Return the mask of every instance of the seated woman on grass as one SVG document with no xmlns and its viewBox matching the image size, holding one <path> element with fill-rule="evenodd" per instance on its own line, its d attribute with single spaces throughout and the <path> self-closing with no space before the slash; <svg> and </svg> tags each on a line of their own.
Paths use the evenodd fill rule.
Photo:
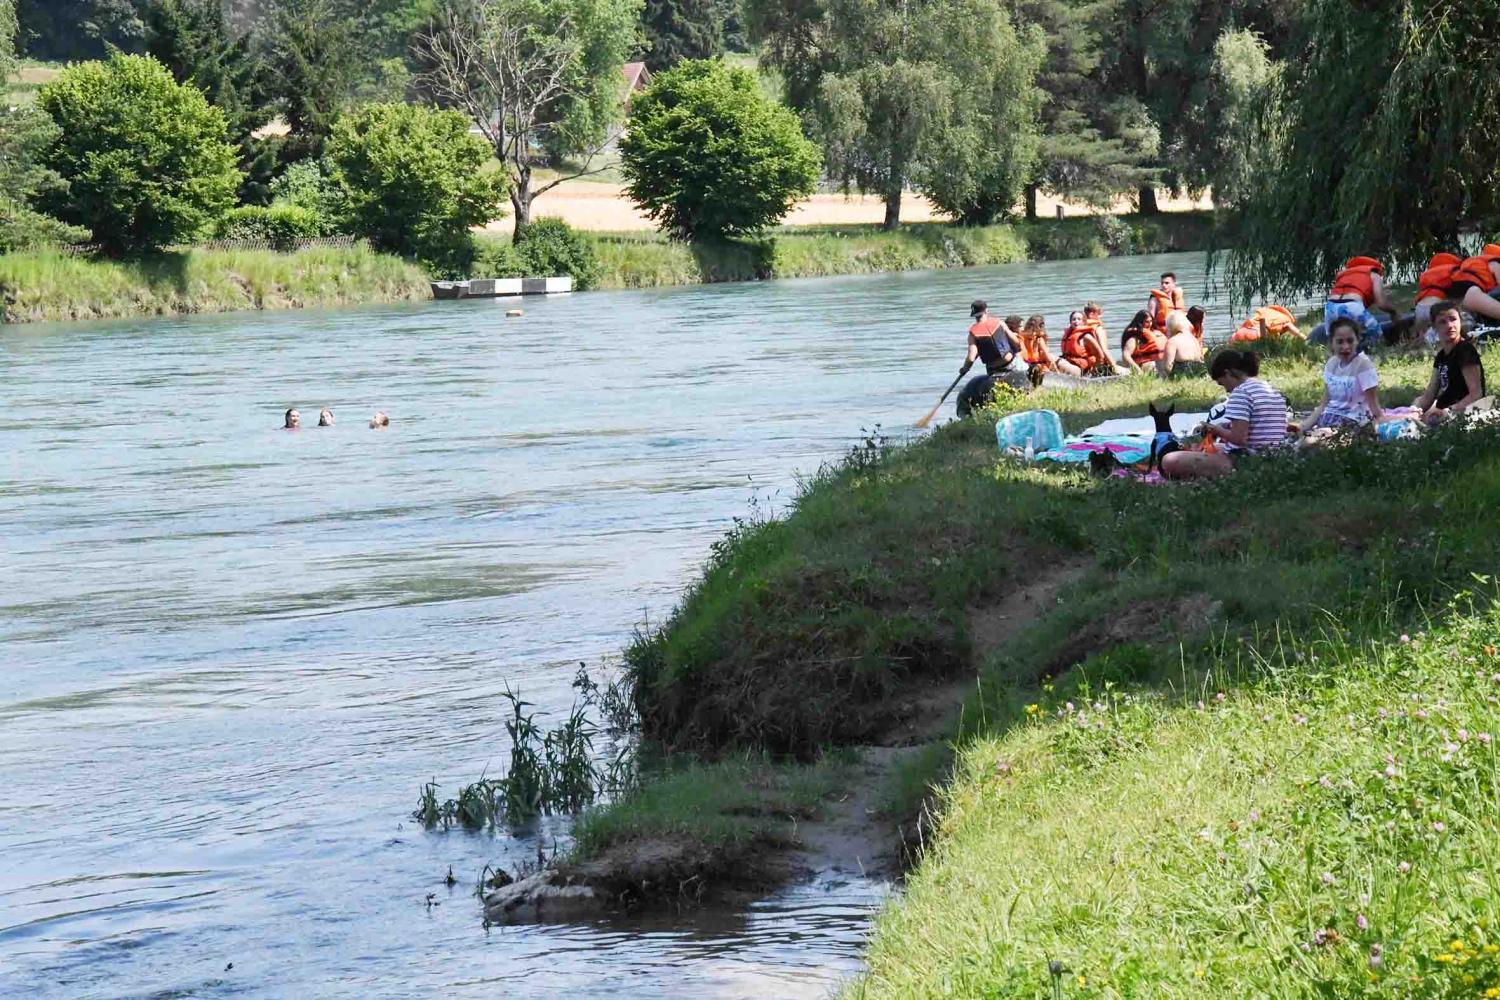
<svg viewBox="0 0 1500 1000">
<path fill-rule="evenodd" d="M 1149 371 L 1154 372 L 1156 363 L 1163 355 L 1166 343 L 1165 335 L 1157 332 L 1152 325 L 1149 314 L 1144 310 L 1139 310 L 1122 333 L 1122 359 L 1125 367 L 1134 372 Z"/>
<path fill-rule="evenodd" d="M 1059 372 L 1076 377 L 1087 376 L 1099 370 L 1109 373 L 1118 373 L 1118 369 L 1102 342 L 1095 326 L 1088 322 L 1085 312 L 1075 310 L 1070 314 L 1069 325 L 1062 338 L 1060 355 L 1055 364 Z"/>
<path fill-rule="evenodd" d="M 1284 396 L 1259 378 L 1259 356 L 1253 351 L 1222 350 L 1214 357 L 1210 367 L 1211 378 L 1228 392 L 1222 420 L 1204 428 L 1204 434 L 1213 434 L 1215 451 L 1183 450 L 1170 453 L 1161 460 L 1162 475 L 1175 479 L 1214 478 L 1232 473 L 1237 457 L 1277 446 L 1287 438 L 1287 405 Z"/>
<path fill-rule="evenodd" d="M 1358 351 L 1364 332 L 1362 324 L 1347 316 L 1339 316 L 1329 326 L 1330 357 L 1323 371 L 1325 390 L 1322 400 L 1309 416 L 1304 425 L 1304 431 L 1351 426 L 1361 426 L 1381 419 L 1383 413 L 1377 391 L 1379 376 L 1375 365 L 1368 355 Z"/>
<path fill-rule="evenodd" d="M 1202 342 L 1196 335 L 1185 312 L 1174 312 L 1167 317 L 1166 324 L 1167 339 L 1160 358 L 1156 362 L 1158 373 L 1163 376 L 1190 377 L 1200 375 L 1204 371 Z"/>
<path fill-rule="evenodd" d="M 1422 419 L 1429 424 L 1437 424 L 1465 411 L 1486 394 L 1484 371 L 1479 353 L 1472 340 L 1463 336 L 1462 321 L 1458 305 L 1449 299 L 1431 306 L 1430 319 L 1438 345 L 1433 364 L 1433 373 L 1426 389 L 1414 401 L 1413 406 L 1422 412 Z"/>
</svg>

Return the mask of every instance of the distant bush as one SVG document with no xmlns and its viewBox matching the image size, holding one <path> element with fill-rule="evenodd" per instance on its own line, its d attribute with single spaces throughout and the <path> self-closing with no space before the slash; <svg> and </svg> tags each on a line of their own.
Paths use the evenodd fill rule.
<svg viewBox="0 0 1500 1000">
<path fill-rule="evenodd" d="M 233 210 L 220 222 L 215 235 L 220 239 L 247 240 L 269 240 L 277 250 L 292 250 L 299 241 L 326 235 L 324 222 L 316 211 L 288 204 L 279 204 L 268 207 L 244 206 Z"/>
<path fill-rule="evenodd" d="M 795 113 L 765 97 L 755 76 L 746 70 L 729 68 L 717 60 L 687 61 L 656 77 L 646 91 L 634 97 L 628 129 L 620 145 L 623 172 L 629 181 L 628 194 L 666 232 L 679 239 L 717 239 L 755 233 L 779 222 L 796 202 L 812 193 L 822 166 L 818 148 L 804 137 Z"/>
<path fill-rule="evenodd" d="M 474 257 L 469 272 L 471 277 L 496 278 L 526 277 L 532 275 L 526 256 L 509 241 L 495 238 L 476 239 Z"/>
<path fill-rule="evenodd" d="M 228 142 L 225 116 L 195 87 L 177 84 L 168 70 L 153 58 L 117 54 L 107 62 L 75 63 L 39 92 L 37 104 L 58 125 L 59 135 L 44 156 L 45 165 L 58 173 L 69 187 L 44 194 L 41 206 L 65 221 L 87 227 L 107 252 L 114 254 L 151 249 L 194 238 L 211 229 L 232 206 L 242 177 L 236 148 Z"/>
<path fill-rule="evenodd" d="M 327 143 L 325 159 L 337 221 L 356 234 L 368 237 L 377 247 L 417 259 L 439 276 L 458 275 L 468 270 L 474 251 L 471 229 L 499 217 L 505 182 L 503 175 L 483 170 L 492 153 L 488 145 L 469 134 L 470 121 L 458 112 L 401 104 L 373 104 L 340 119 Z"/>
<path fill-rule="evenodd" d="M 329 216 L 332 208 L 332 193 L 328 179 L 321 165 L 314 161 L 304 160 L 291 165 L 270 183 L 269 191 L 273 204 L 286 204 L 313 211 L 324 217 Z"/>
<path fill-rule="evenodd" d="M 522 228 L 515 241 L 513 249 L 532 276 L 572 275 L 575 289 L 583 290 L 596 285 L 599 274 L 599 262 L 592 241 L 560 219 L 542 218 L 532 221 Z"/>
</svg>

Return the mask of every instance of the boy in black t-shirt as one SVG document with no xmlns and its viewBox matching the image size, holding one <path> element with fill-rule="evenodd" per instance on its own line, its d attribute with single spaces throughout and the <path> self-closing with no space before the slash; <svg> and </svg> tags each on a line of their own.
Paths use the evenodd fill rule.
<svg viewBox="0 0 1500 1000">
<path fill-rule="evenodd" d="M 1422 412 L 1422 419 L 1430 424 L 1436 424 L 1464 411 L 1486 394 L 1484 371 L 1479 353 L 1472 340 L 1463 337 L 1461 316 L 1456 302 L 1445 300 L 1431 306 L 1431 326 L 1437 338 L 1438 349 L 1434 359 L 1434 372 L 1427 387 L 1412 404 Z"/>
</svg>

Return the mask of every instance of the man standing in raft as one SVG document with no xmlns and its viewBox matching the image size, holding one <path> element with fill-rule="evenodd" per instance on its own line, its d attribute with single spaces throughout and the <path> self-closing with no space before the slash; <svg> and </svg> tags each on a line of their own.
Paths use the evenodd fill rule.
<svg viewBox="0 0 1500 1000">
<path fill-rule="evenodd" d="M 1367 346 L 1379 340 L 1383 332 L 1380 322 L 1370 309 L 1379 308 L 1395 317 L 1396 312 L 1383 285 L 1383 265 L 1376 259 L 1364 256 L 1351 257 L 1339 272 L 1330 288 L 1325 306 L 1325 321 L 1321 331 L 1315 330 L 1312 339 L 1319 342 L 1326 341 L 1328 325 L 1341 316 L 1346 316 L 1360 324 L 1365 332 L 1363 344 Z"/>
<path fill-rule="evenodd" d="M 966 358 L 959 375 L 966 375 L 977 358 L 983 360 L 987 374 L 995 375 L 1009 368 L 1015 355 L 1021 350 L 1022 346 L 1019 336 L 998 318 L 990 315 L 985 300 L 975 300 L 971 306 L 971 317 L 974 321 L 968 330 L 968 345 Z"/>
</svg>

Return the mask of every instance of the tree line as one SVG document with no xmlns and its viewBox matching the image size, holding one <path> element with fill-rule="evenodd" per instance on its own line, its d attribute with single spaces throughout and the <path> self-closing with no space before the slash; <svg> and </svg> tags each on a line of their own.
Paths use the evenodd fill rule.
<svg viewBox="0 0 1500 1000">
<path fill-rule="evenodd" d="M 265 205 L 298 163 L 319 163 L 336 123 L 365 102 L 436 104 L 463 112 L 500 163 L 518 232 L 529 222 L 532 200 L 550 184 L 594 170 L 621 117 L 620 63 L 641 56 L 658 70 L 684 69 L 647 102 L 624 143 L 631 189 L 668 232 L 696 238 L 750 232 L 778 221 L 771 207 L 801 196 L 818 179 L 883 197 L 889 227 L 900 223 L 900 192 L 916 189 L 958 222 L 983 223 L 1034 210 L 1041 192 L 1105 208 L 1124 196 L 1150 214 L 1159 190 L 1214 194 L 1225 251 L 1217 262 L 1243 295 L 1285 295 L 1314 288 L 1352 251 L 1381 254 L 1400 271 L 1500 219 L 1496 53 L 1482 44 L 1492 19 L 1488 6 L 1453 0 L 1397 0 L 1354 8 L 1335 0 L 10 0 L 31 55 L 77 56 L 113 50 L 147 52 L 223 113 L 236 156 L 240 202 Z M 746 154 L 770 158 L 740 173 L 776 187 L 741 220 L 704 221 L 686 197 L 713 163 L 728 171 Z M 729 73 L 693 67 L 737 45 L 754 49 L 759 70 Z M 46 124 L 33 120 L 0 140 L 22 150 L 44 147 Z M 712 127 L 731 127 L 744 141 L 739 153 L 727 155 Z M 57 178 L 38 165 L 26 184 L 55 191 Z M 287 136 L 266 136 L 263 126 L 275 115 L 287 121 Z"/>
</svg>

